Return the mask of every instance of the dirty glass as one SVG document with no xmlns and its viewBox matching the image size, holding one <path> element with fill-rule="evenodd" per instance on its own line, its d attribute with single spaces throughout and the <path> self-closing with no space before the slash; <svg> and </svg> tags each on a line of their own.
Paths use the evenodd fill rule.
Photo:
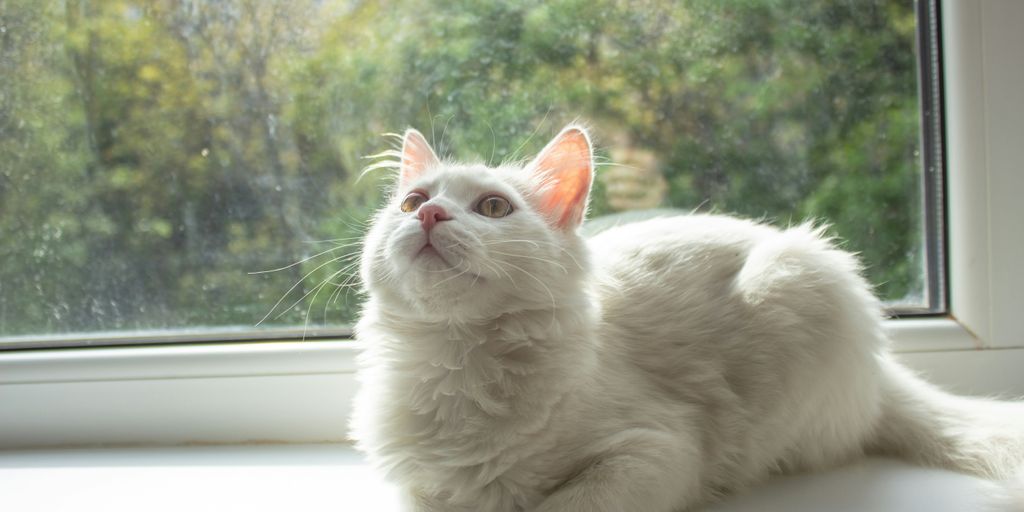
<svg viewBox="0 0 1024 512">
<path fill-rule="evenodd" d="M 45 343 L 79 337 L 95 344 L 121 335 L 160 340 L 181 332 L 219 338 L 319 335 L 350 325 L 360 305 L 354 266 L 366 220 L 381 200 L 382 176 L 358 178 L 370 155 L 390 147 L 385 134 L 413 126 L 428 134 L 440 154 L 497 163 L 533 153 L 565 123 L 579 119 L 593 127 L 600 162 L 591 216 L 620 219 L 630 211 L 670 210 L 730 213 L 785 225 L 809 219 L 827 220 L 846 248 L 859 253 L 879 294 L 893 305 L 920 305 L 924 288 L 920 138 L 915 5 L 908 0 L 821 1 L 487 1 L 179 0 L 0 0 L 0 341 Z"/>
</svg>

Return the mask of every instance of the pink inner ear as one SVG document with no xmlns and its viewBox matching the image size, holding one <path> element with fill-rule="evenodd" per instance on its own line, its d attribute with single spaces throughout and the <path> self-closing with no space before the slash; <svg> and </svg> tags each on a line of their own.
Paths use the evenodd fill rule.
<svg viewBox="0 0 1024 512">
<path fill-rule="evenodd" d="M 402 150 L 400 183 L 403 185 L 423 174 L 425 170 L 437 164 L 438 160 L 435 154 L 421 133 L 414 129 L 408 129 L 405 134 L 403 140 Z"/>
<path fill-rule="evenodd" d="M 590 143 L 585 133 L 577 128 L 568 128 L 561 133 L 537 158 L 531 165 L 536 172 L 541 173 L 542 183 L 540 209 L 559 227 L 574 227 L 582 222 L 592 178 L 592 165 Z"/>
</svg>

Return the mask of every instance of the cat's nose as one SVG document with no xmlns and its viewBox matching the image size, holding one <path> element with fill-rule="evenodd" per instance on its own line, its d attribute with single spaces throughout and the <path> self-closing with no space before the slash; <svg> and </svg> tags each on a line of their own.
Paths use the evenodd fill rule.
<svg viewBox="0 0 1024 512">
<path fill-rule="evenodd" d="M 425 232 L 429 233 L 436 223 L 443 221 L 450 220 L 451 218 L 444 209 L 440 206 L 432 204 L 427 204 L 420 207 L 418 211 L 418 217 Z"/>
</svg>

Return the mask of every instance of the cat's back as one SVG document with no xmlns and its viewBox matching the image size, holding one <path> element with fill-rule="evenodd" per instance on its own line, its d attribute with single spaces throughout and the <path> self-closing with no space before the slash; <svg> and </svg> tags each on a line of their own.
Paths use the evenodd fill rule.
<svg viewBox="0 0 1024 512">
<path fill-rule="evenodd" d="M 780 231 L 769 226 L 738 218 L 715 215 L 680 215 L 657 218 L 613 227 L 587 240 L 603 297 L 608 300 L 628 296 L 631 303 L 664 302 L 666 296 L 671 296 L 671 302 L 678 306 L 680 299 L 707 300 L 720 293 L 729 291 L 730 281 L 742 268 L 751 250 L 757 245 L 778 235 Z"/>
<path fill-rule="evenodd" d="M 588 240 L 594 267 L 594 295 L 601 314 L 600 336 L 608 350 L 652 370 L 663 366 L 674 374 L 681 364 L 701 360 L 707 369 L 719 363 L 724 367 L 734 366 L 743 374 L 747 362 L 770 366 L 851 350 L 860 358 L 874 347 L 855 341 L 859 338 L 877 339 L 880 317 L 878 304 L 859 272 L 859 264 L 853 255 L 836 247 L 820 228 L 805 224 L 783 229 L 743 219 L 713 215 L 683 215 L 647 220 L 610 229 Z"/>
<path fill-rule="evenodd" d="M 588 240 L 594 271 L 593 293 L 601 318 L 599 332 L 609 365 L 615 366 L 629 360 L 654 373 L 673 373 L 699 359 L 702 369 L 718 374 L 720 364 L 734 358 L 734 351 L 749 351 L 742 339 L 756 325 L 759 330 L 773 330 L 764 321 L 765 314 L 744 300 L 740 278 L 753 252 L 778 236 L 780 231 L 772 227 L 737 218 L 713 215 L 682 215 L 652 219 L 611 228 Z"/>
<path fill-rule="evenodd" d="M 678 402 L 702 408 L 700 431 L 711 432 L 724 443 L 711 442 L 706 458 L 722 462 L 712 480 L 728 481 L 747 469 L 783 461 L 795 467 L 812 467 L 833 456 L 844 456 L 854 450 L 874 403 L 873 388 L 868 381 L 874 370 L 873 355 L 881 342 L 879 308 L 853 256 L 835 246 L 822 230 L 807 224 L 784 229 L 736 218 L 708 214 L 659 218 L 609 229 L 589 240 L 595 275 L 594 294 L 602 315 L 599 330 L 605 375 L 626 375 L 622 382 L 645 382 L 648 387 L 640 394 L 663 410 L 671 410 Z M 862 416 L 838 414 L 828 422 L 793 425 L 792 417 L 814 417 L 814 411 L 839 405 Z M 828 457 L 791 448 L 799 441 L 827 437 L 813 446 L 829 446 Z M 864 394 L 850 397 L 838 383 L 863 381 Z M 779 442 L 769 450 L 757 441 L 767 431 Z M 804 396 L 798 405 L 784 398 Z M 837 377 L 825 386 L 822 375 Z"/>
<path fill-rule="evenodd" d="M 595 276 L 595 293 L 606 329 L 621 330 L 631 336 L 667 329 L 686 332 L 690 336 L 721 335 L 723 329 L 733 332 L 754 328 L 761 335 L 799 323 L 809 330 L 824 328 L 818 322 L 844 316 L 834 314 L 845 310 L 858 311 L 857 322 L 868 321 L 877 311 L 877 304 L 860 273 L 859 263 L 852 255 L 836 247 L 821 229 L 808 224 L 782 229 L 744 219 L 715 215 L 682 215 L 657 218 L 619 226 L 601 232 L 588 240 Z"/>
</svg>

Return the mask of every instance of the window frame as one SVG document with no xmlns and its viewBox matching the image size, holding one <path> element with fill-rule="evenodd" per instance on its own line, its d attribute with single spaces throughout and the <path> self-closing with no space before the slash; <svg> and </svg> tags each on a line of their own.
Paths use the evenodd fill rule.
<svg viewBox="0 0 1024 512">
<path fill-rule="evenodd" d="M 911 314 L 939 315 L 947 313 L 949 300 L 947 268 L 945 188 L 947 176 L 945 153 L 946 149 L 945 138 L 944 94 L 942 52 L 942 18 L 938 0 L 916 0 L 915 5 L 918 26 L 917 45 L 919 54 L 918 75 L 921 128 L 922 198 L 922 225 L 925 274 L 924 306 L 909 309 Z"/>
<path fill-rule="evenodd" d="M 0 448 L 113 444 L 149 444 L 344 441 L 350 401 L 356 390 L 356 346 L 351 340 L 243 342 L 0 352 Z M 961 361 L 982 361 L 966 371 L 949 370 L 949 374 L 968 384 L 984 381 L 993 359 L 1024 361 L 1024 315 L 1012 313 L 1024 310 L 1024 271 L 1018 264 L 1024 257 L 1024 232 L 1014 222 L 1024 216 L 1024 202 L 1014 200 L 1013 192 L 1024 190 L 1024 180 L 1015 163 L 1024 160 L 1024 145 L 1012 139 L 1014 120 L 1024 118 L 1024 72 L 1013 67 L 1013 49 L 1024 46 L 1024 36 L 1015 30 L 1024 19 L 1024 4 L 957 0 L 942 1 L 946 123 L 948 263 L 949 302 L 947 315 L 886 320 L 896 352 L 911 359 L 941 356 L 949 368 L 960 368 Z"/>
</svg>

